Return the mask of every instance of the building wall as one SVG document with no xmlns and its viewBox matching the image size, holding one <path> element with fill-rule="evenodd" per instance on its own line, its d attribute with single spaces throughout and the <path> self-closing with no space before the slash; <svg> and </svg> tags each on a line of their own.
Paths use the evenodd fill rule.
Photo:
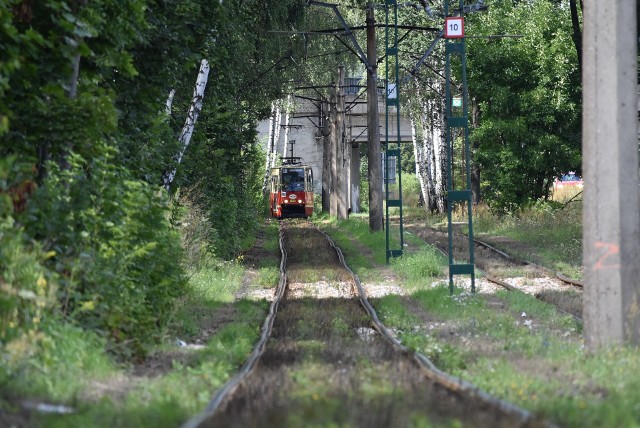
<svg viewBox="0 0 640 428">
<path fill-rule="evenodd" d="M 288 142 L 295 141 L 293 148 L 293 156 L 301 157 L 305 163 L 312 167 L 315 181 L 315 192 L 321 192 L 321 185 L 323 154 L 323 138 L 318 128 L 321 123 L 319 108 L 309 100 L 297 99 L 294 112 L 290 113 Z M 366 143 L 368 139 L 367 124 L 367 106 L 363 99 L 356 100 L 356 94 L 347 94 L 345 101 L 348 112 L 345 119 L 347 138 L 350 142 Z M 286 121 L 284 111 L 280 123 L 280 134 L 277 143 L 277 153 L 281 156 L 290 156 L 290 146 L 285 148 Z M 258 123 L 257 127 L 260 143 L 266 152 L 268 143 L 269 129 L 271 121 L 267 119 Z M 400 133 L 401 141 L 411 143 L 411 125 L 407 115 L 401 115 Z M 397 139 L 397 121 L 394 107 L 389 116 L 389 140 L 394 143 Z M 385 142 L 385 109 L 384 102 L 379 102 L 380 118 L 380 141 Z"/>
</svg>

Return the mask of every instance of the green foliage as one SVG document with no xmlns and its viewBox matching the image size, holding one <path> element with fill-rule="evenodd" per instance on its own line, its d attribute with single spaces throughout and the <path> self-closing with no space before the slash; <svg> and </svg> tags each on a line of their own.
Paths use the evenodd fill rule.
<svg viewBox="0 0 640 428">
<path fill-rule="evenodd" d="M 571 170 L 580 170 L 580 79 L 576 52 L 571 40 L 571 22 L 568 8 L 564 2 L 557 4 L 544 0 L 530 2 L 501 1 L 492 3 L 489 12 L 471 16 L 467 25 L 479 34 L 520 34 L 522 38 L 507 38 L 488 41 L 480 39 L 470 41 L 468 48 L 469 92 L 479 102 L 480 114 L 479 127 L 473 131 L 472 138 L 480 145 L 474 157 L 482 169 L 483 196 L 497 211 L 509 211 L 542 198 L 548 199 L 553 179 L 561 173 Z"/>
<path fill-rule="evenodd" d="M 71 2 L 59 0 L 36 2 L 9 0 L 0 5 L 0 42 L 4 48 L 0 69 L 0 157 L 10 155 L 36 175 L 40 189 L 32 199 L 26 216 L 2 218 L 4 250 L 14 252 L 3 268 L 3 278 L 15 277 L 26 284 L 11 283 L 12 291 L 36 287 L 34 280 L 59 282 L 57 297 L 60 312 L 85 328 L 97 331 L 122 355 L 143 353 L 145 344 L 157 339 L 170 315 L 174 298 L 182 294 L 181 250 L 176 232 L 167 220 L 167 202 L 155 187 L 178 151 L 178 135 L 190 103 L 197 66 L 202 58 L 208 59 L 212 70 L 200 122 L 175 186 L 198 190 L 186 211 L 199 218 L 182 218 L 181 203 L 174 204 L 173 221 L 182 228 L 187 267 L 207 266 L 212 254 L 231 259 L 251 240 L 257 224 L 256 210 L 263 202 L 258 190 L 261 159 L 256 148 L 254 122 L 265 114 L 269 101 L 282 93 L 281 81 L 291 79 L 291 70 L 263 75 L 283 55 L 281 39 L 268 31 L 288 27 L 302 19 L 305 10 L 300 1 L 232 1 L 154 0 Z M 29 307 L 12 295 L 7 305 L 11 318 Z M 14 168 L 2 176 L 6 183 L 25 182 Z M 176 90 L 173 113 L 165 113 L 165 102 L 171 88 Z M 17 202 L 3 193 L 1 205 L 7 209 Z M 30 273 L 17 268 L 23 263 L 34 266 Z M 49 260 L 42 260 L 41 251 L 48 251 Z M 195 231 L 182 226 L 193 222 Z"/>
<path fill-rule="evenodd" d="M 419 181 L 415 173 L 407 172 L 402 172 L 402 189 L 403 205 L 407 207 L 418 207 L 422 203 L 421 190 Z M 415 163 L 412 168 L 415 170 Z"/>
<path fill-rule="evenodd" d="M 10 376 L 17 376 L 26 360 L 38 352 L 40 344 L 47 339 L 42 330 L 42 325 L 54 310 L 57 276 L 45 267 L 46 259 L 55 256 L 54 252 L 43 252 L 41 245 L 28 239 L 24 229 L 14 218 L 14 207 L 20 206 L 19 199 L 29 195 L 20 193 L 23 183 L 30 183 L 31 170 L 29 164 L 20 164 L 14 156 L 0 159 L 0 357 L 3 361 L 0 370 L 0 384 L 5 383 Z"/>
<path fill-rule="evenodd" d="M 60 171 L 54 166 L 50 177 L 35 195 L 30 210 L 27 226 L 56 256 L 49 260 L 48 267 L 60 274 L 60 288 L 58 294 L 62 313 L 109 339 L 112 346 L 124 347 L 122 353 L 144 352 L 144 345 L 157 339 L 171 312 L 173 299 L 183 293 L 181 267 L 176 262 L 180 256 L 178 235 L 168 227 L 166 202 L 158 191 L 140 182 L 126 179 L 127 172 L 111 163 L 112 156 L 106 154 L 88 161 L 76 155 L 70 157 L 71 169 Z"/>
<path fill-rule="evenodd" d="M 11 394 L 15 396 L 25 395 L 38 396 L 45 396 L 57 402 L 69 402 L 81 394 L 89 385 L 91 381 L 87 376 L 105 378 L 114 371 L 114 366 L 104 353 L 104 340 L 97 335 L 72 325 L 50 320 L 44 322 L 40 332 L 28 334 L 8 344 L 5 350 L 5 363 L 0 370 L 0 374 L 9 376 L 5 379 L 11 387 Z"/>
</svg>

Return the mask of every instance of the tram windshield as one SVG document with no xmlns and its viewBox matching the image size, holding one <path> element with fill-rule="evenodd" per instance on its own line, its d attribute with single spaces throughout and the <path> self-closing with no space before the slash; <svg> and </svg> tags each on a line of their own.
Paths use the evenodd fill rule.
<svg viewBox="0 0 640 428">
<path fill-rule="evenodd" d="M 284 191 L 299 191 L 304 190 L 304 168 L 286 168 L 282 170 L 282 182 Z"/>
</svg>

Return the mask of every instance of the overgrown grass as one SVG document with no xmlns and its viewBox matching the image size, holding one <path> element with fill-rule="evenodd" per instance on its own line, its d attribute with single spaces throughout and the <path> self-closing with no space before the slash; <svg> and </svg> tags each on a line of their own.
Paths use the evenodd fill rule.
<svg viewBox="0 0 640 428">
<path fill-rule="evenodd" d="M 242 365 L 259 337 L 261 324 L 268 310 L 268 301 L 235 300 L 234 296 L 240 287 L 244 271 L 241 265 L 234 262 L 209 262 L 204 267 L 192 273 L 188 285 L 188 290 L 177 307 L 161 344 L 150 352 L 149 362 L 130 366 L 118 366 L 104 353 L 104 339 L 66 324 L 54 323 L 24 344 L 23 359 L 17 370 L 5 371 L 0 406 L 9 411 L 15 411 L 25 399 L 54 403 L 63 403 L 75 409 L 72 414 L 61 415 L 31 414 L 28 426 L 41 427 L 136 427 L 140 426 L 175 427 L 204 409 L 213 395 Z M 273 239 L 277 239 L 277 225 L 274 232 L 267 232 L 267 245 L 274 246 Z M 202 344 L 200 348 L 178 347 L 178 341 L 189 344 Z M 159 371 L 153 368 L 157 365 L 165 367 Z"/>
<path fill-rule="evenodd" d="M 386 263 L 386 257 L 384 252 L 385 244 L 385 237 L 384 232 L 370 233 L 366 214 L 352 214 L 348 220 L 341 220 L 329 219 L 328 215 L 324 214 L 320 214 L 313 219 L 319 227 L 329 234 L 336 244 L 340 247 L 348 261 L 349 267 L 360 276 L 364 279 L 380 279 L 374 266 Z"/>
<path fill-rule="evenodd" d="M 474 214 L 474 229 L 477 237 L 481 239 L 485 236 L 504 236 L 525 245 L 503 249 L 515 256 L 559 270 L 572 277 L 581 278 L 582 252 L 582 209 L 580 204 L 572 203 L 561 209 L 548 204 L 540 204 L 511 215 L 498 216 L 492 213 L 485 207 L 476 207 Z"/>
<path fill-rule="evenodd" d="M 391 265 L 396 273 L 404 280 L 404 287 L 409 290 L 415 289 L 436 277 L 440 277 L 447 262 L 441 254 L 431 247 L 421 248 L 417 253 L 407 253 L 399 258 L 391 259 Z"/>
<path fill-rule="evenodd" d="M 499 312 L 484 298 L 463 293 L 458 289 L 452 298 L 446 286 L 422 289 L 412 294 L 411 299 L 418 303 L 428 320 L 419 317 L 416 308 L 409 310 L 405 299 L 398 296 L 386 296 L 375 303 L 376 309 L 386 325 L 395 329 L 404 344 L 426 355 L 438 366 L 473 383 L 486 391 L 553 419 L 561 425 L 570 427 L 639 426 L 638 410 L 640 377 L 636 375 L 640 366 L 640 355 L 635 348 L 613 348 L 590 355 L 585 354 L 579 335 L 582 328 L 570 317 L 557 313 L 553 307 L 523 293 L 500 292 L 490 302 L 500 301 L 505 308 Z"/>
<path fill-rule="evenodd" d="M 339 221 L 329 219 L 324 213 L 316 218 L 316 223 L 328 233 L 344 253 L 350 268 L 359 275 L 362 280 L 371 281 L 377 281 L 381 279 L 376 266 L 386 265 L 386 231 L 372 233 L 369 228 L 368 218 L 366 214 L 351 215 L 349 219 Z M 420 240 L 405 233 L 405 240 L 409 240 L 420 249 L 416 252 L 405 252 L 402 257 L 390 259 L 390 268 L 406 281 L 406 287 L 411 288 L 441 274 L 446 263 L 443 257 L 437 251 Z M 396 226 L 390 230 L 391 246 L 395 248 L 399 246 L 399 230 Z"/>
<path fill-rule="evenodd" d="M 95 397 L 95 401 L 87 400 L 81 394 L 86 393 L 87 387 L 78 385 L 73 393 L 77 411 L 69 415 L 37 415 L 33 426 L 62 427 L 112 427 L 137 427 L 141 426 L 172 427 L 178 426 L 205 408 L 215 391 L 219 388 L 233 375 L 246 359 L 259 335 L 259 326 L 266 310 L 266 303 L 241 302 L 233 306 L 240 312 L 236 321 L 225 326 L 209 341 L 205 349 L 200 351 L 183 351 L 193 354 L 189 356 L 176 350 L 167 352 L 175 357 L 171 370 L 165 374 L 158 376 L 134 378 L 112 367 L 105 375 L 85 366 L 77 378 L 96 385 L 109 385 L 120 390 L 103 397 Z M 120 378 L 123 383 L 119 385 L 111 380 Z M 64 372 L 65 377 L 72 373 Z"/>
</svg>

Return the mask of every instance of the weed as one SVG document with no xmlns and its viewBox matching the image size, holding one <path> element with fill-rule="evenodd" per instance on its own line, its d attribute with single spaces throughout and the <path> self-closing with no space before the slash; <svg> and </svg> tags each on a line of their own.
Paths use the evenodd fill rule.
<svg viewBox="0 0 640 428">
<path fill-rule="evenodd" d="M 561 209 L 555 208 L 549 205 L 541 205 L 531 206 L 513 214 L 496 215 L 483 206 L 474 207 L 474 226 L 476 234 L 480 237 L 485 234 L 489 236 L 505 236 L 521 244 L 525 244 L 523 249 L 516 247 L 504 248 L 515 256 L 541 264 L 567 273 L 575 277 L 581 277 L 582 248 L 582 209 L 581 204 L 571 204 Z"/>
<path fill-rule="evenodd" d="M 425 248 L 416 253 L 404 255 L 402 258 L 393 259 L 392 264 L 395 270 L 402 278 L 406 280 L 409 285 L 418 282 L 423 282 L 432 278 L 442 275 L 443 268 L 445 261 L 441 254 L 432 248 Z"/>
</svg>

